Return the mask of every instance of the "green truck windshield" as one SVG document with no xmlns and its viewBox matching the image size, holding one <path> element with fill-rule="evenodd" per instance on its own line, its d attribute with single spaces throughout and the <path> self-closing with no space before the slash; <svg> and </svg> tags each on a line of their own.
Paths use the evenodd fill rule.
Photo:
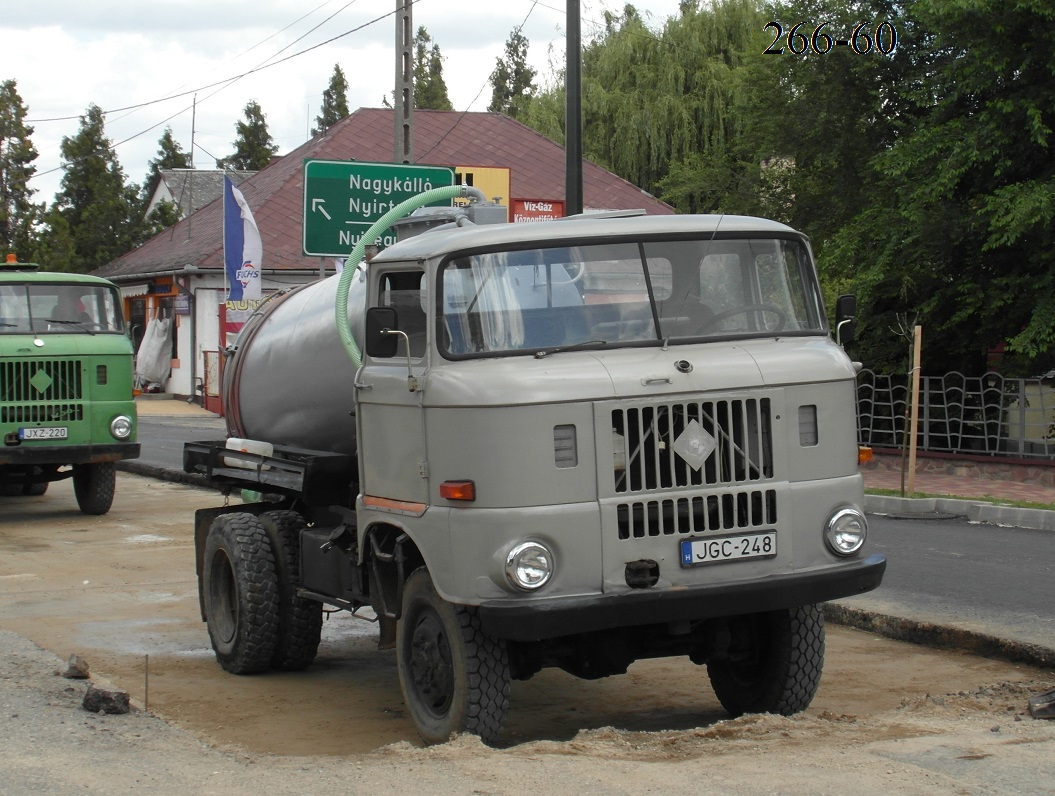
<svg viewBox="0 0 1055 796">
<path fill-rule="evenodd" d="M 673 344 L 720 337 L 762 337 L 827 333 L 809 252 L 799 240 L 776 238 L 708 239 L 619 243 L 484 253 L 449 261 L 440 274 L 440 304 L 445 350 L 454 355 L 534 352 L 593 343 L 611 346 L 667 342 Z"/>
<path fill-rule="evenodd" d="M 8 284 L 0 284 L 0 334 L 73 334 L 124 333 L 124 325 L 116 290 L 105 285 L 42 283 Z"/>
</svg>

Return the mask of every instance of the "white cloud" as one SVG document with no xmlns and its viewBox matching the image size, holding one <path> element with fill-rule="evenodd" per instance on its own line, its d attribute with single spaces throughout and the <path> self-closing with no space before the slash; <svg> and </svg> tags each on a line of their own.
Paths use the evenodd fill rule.
<svg viewBox="0 0 1055 796">
<path fill-rule="evenodd" d="M 193 127 L 195 165 L 212 168 L 214 158 L 231 154 L 236 124 L 250 99 L 259 102 L 282 154 L 307 140 L 334 65 L 339 63 L 349 79 L 349 107 L 378 107 L 395 82 L 393 0 L 315 0 L 306 4 L 293 0 L 40 0 L 9 5 L 0 19 L 0 38 L 17 43 L 19 56 L 5 58 L 3 79 L 14 79 L 34 130 L 38 176 L 32 183 L 38 199 L 50 202 L 61 181 L 60 139 L 77 135 L 79 118 L 92 103 L 107 111 L 107 136 L 117 145 L 117 156 L 129 179 L 141 183 L 165 127 L 170 126 L 177 141 L 189 152 Z M 511 30 L 528 18 L 523 32 L 530 43 L 529 59 L 543 80 L 553 51 L 563 65 L 564 3 L 529 0 L 418 0 L 413 7 L 414 28 L 425 26 L 444 56 L 444 76 L 453 105 L 459 110 L 485 110 L 490 100 L 489 76 Z M 659 21 L 677 12 L 677 0 L 645 0 L 634 5 Z M 584 38 L 603 16 L 603 4 L 585 3 L 582 12 Z M 247 72 L 252 72 L 228 85 L 213 85 Z M 610 7 L 619 10 L 624 3 L 610 0 Z M 334 41 L 289 58 L 337 36 Z M 116 110 L 143 103 L 151 103 L 131 110 Z M 332 14 L 334 18 L 310 32 Z M 198 102 L 192 116 L 195 89 Z"/>
</svg>

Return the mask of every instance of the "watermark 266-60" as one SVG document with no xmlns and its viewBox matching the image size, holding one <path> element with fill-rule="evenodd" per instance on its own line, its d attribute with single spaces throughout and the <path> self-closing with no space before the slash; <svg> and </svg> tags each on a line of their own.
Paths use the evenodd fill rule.
<svg viewBox="0 0 1055 796">
<path fill-rule="evenodd" d="M 847 48 L 860 55 L 868 53 L 874 50 L 885 55 L 893 52 L 897 45 L 897 32 L 893 24 L 888 21 L 880 22 L 873 31 L 869 29 L 870 23 L 862 23 L 856 26 L 848 38 L 836 38 L 823 30 L 832 22 L 824 22 L 816 26 L 809 37 L 799 30 L 803 28 L 807 31 L 810 23 L 800 22 L 796 24 L 785 34 L 784 27 L 778 21 L 772 21 L 765 25 L 764 30 L 776 32 L 773 41 L 763 54 L 780 55 L 786 51 L 781 41 L 786 42 L 786 50 L 795 55 L 800 55 L 811 51 L 821 55 L 826 54 L 837 48 Z"/>
</svg>

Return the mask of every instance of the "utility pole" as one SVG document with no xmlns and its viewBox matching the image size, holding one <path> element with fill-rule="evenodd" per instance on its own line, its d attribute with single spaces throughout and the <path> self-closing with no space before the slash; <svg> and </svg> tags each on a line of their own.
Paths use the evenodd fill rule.
<svg viewBox="0 0 1055 796">
<path fill-rule="evenodd" d="M 581 33 L 579 0 L 567 0 L 566 7 L 566 109 L 565 132 L 566 167 L 566 193 L 565 212 L 567 216 L 583 213 L 582 136 L 581 105 Z"/>
<path fill-rule="evenodd" d="M 413 163 L 412 132 L 414 97 L 413 77 L 414 73 L 414 51 L 412 7 L 414 0 L 396 0 L 396 25 L 395 48 L 396 60 L 393 105 L 394 124 L 393 163 Z"/>
</svg>

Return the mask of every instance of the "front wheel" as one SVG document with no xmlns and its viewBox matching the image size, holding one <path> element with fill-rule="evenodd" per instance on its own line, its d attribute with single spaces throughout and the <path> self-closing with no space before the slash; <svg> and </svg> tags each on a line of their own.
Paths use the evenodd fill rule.
<svg viewBox="0 0 1055 796">
<path fill-rule="evenodd" d="M 113 501 L 116 483 L 116 466 L 112 461 L 102 463 L 73 465 L 73 483 L 76 500 L 82 513 L 90 515 L 103 515 L 109 511 Z"/>
<path fill-rule="evenodd" d="M 279 591 L 274 559 L 268 535 L 256 517 L 248 513 L 239 512 L 220 515 L 213 521 L 206 540 L 202 583 L 206 620 L 211 641 L 217 660 L 224 669 L 235 674 L 257 673 L 269 668 L 276 648 L 279 620 Z"/>
<path fill-rule="evenodd" d="M 778 611 L 735 617 L 730 620 L 731 643 L 728 654 L 707 663 L 710 682 L 722 706 L 733 716 L 749 713 L 768 713 L 791 715 L 806 709 L 810 705 L 819 685 L 823 665 L 825 637 L 823 612 L 816 604 Z"/>
<path fill-rule="evenodd" d="M 464 732 L 478 735 L 485 743 L 492 744 L 498 739 L 508 706 L 510 675 L 506 644 L 484 632 L 475 608 L 448 603 L 437 594 L 427 570 L 419 568 L 405 583 L 401 617 L 397 629 L 397 655 L 400 683 L 404 698 L 420 736 L 428 745 L 446 742 L 452 734 Z"/>
</svg>

